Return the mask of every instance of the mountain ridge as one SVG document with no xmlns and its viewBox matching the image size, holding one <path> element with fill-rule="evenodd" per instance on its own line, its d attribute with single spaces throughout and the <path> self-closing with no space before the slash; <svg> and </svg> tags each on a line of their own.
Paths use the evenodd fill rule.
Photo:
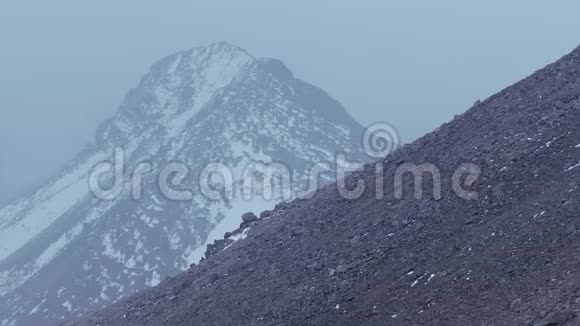
<svg viewBox="0 0 580 326">
<path fill-rule="evenodd" d="M 159 283 L 164 277 L 185 269 L 193 262 L 203 257 L 206 242 L 213 241 L 219 229 L 230 229 L 244 212 L 269 208 L 282 199 L 278 193 L 270 200 L 262 199 L 263 190 L 252 191 L 252 202 L 239 197 L 226 201 L 213 200 L 203 196 L 197 178 L 208 164 L 221 163 L 233 171 L 241 171 L 253 163 L 270 164 L 276 158 L 292 171 L 292 191 L 306 186 L 310 167 L 321 162 L 334 163 L 334 153 L 346 151 L 352 159 L 366 159 L 359 143 L 362 128 L 337 101 L 329 98 L 321 89 L 294 78 L 272 60 L 261 61 L 232 45 L 220 43 L 176 53 L 157 62 L 133 90 L 129 91 L 114 117 L 102 123 L 98 129 L 94 144 L 88 147 L 63 171 L 48 184 L 27 197 L 0 209 L 0 293 L 3 297 L 0 314 L 11 316 L 1 323 L 21 325 L 57 324 L 68 314 L 79 316 L 136 291 Z M 173 201 L 164 194 L 158 180 L 163 168 L 178 163 L 190 173 L 180 186 L 193 194 L 190 201 Z M 90 181 L 96 167 L 117 164 L 117 150 L 123 160 L 125 173 L 119 178 L 109 173 L 98 178 L 96 184 Z M 143 178 L 141 200 L 132 199 L 132 177 L 141 167 L 152 168 Z M 117 196 L 102 201 L 93 190 L 104 180 L 106 186 L 120 191 Z M 235 179 L 234 189 L 242 191 L 240 180 Z M 329 182 L 333 176 L 330 172 L 322 182 Z"/>
</svg>

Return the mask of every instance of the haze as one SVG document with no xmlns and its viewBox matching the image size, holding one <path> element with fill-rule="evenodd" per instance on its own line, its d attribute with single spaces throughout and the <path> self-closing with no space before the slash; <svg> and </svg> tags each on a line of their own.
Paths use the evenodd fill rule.
<svg viewBox="0 0 580 326">
<path fill-rule="evenodd" d="M 486 97 L 563 55 L 578 45 L 580 3 L 576 1 L 436 1 L 364 1 L 298 1 L 284 2 L 262 1 L 117 1 L 107 0 L 96 2 L 3 0 L 0 4 L 0 150 L 0 202 L 17 196 L 53 174 L 91 140 L 97 124 L 114 112 L 128 89 L 134 87 L 151 63 L 175 51 L 223 40 L 236 44 L 258 57 L 275 57 L 284 61 L 299 77 L 323 88 L 343 103 L 360 122 L 388 121 L 398 128 L 405 141 L 410 141 L 469 108 L 475 101 Z"/>
</svg>

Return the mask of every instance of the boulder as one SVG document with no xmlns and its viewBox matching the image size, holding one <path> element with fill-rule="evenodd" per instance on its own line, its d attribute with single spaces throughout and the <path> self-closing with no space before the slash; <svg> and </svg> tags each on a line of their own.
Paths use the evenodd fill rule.
<svg viewBox="0 0 580 326">
<path fill-rule="evenodd" d="M 253 213 L 249 212 L 242 215 L 242 218 L 243 222 L 247 223 L 251 223 L 255 222 L 259 220 L 257 216 Z"/>
</svg>

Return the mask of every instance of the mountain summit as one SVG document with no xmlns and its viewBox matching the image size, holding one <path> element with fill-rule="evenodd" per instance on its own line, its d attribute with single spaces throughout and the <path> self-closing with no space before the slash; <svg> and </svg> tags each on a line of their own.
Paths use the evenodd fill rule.
<svg viewBox="0 0 580 326">
<path fill-rule="evenodd" d="M 277 59 L 256 59 L 240 48 L 225 42 L 176 53 L 155 63 L 136 88 L 129 91 L 117 113 L 98 128 L 95 142 L 87 147 L 67 168 L 44 187 L 0 210 L 0 315 L 5 320 L 2 325 L 49 325 L 58 323 L 68 316 L 78 316 L 112 303 L 125 296 L 161 282 L 164 278 L 184 270 L 204 256 L 205 246 L 238 226 L 244 213 L 272 208 L 277 202 L 294 197 L 309 186 L 311 168 L 321 163 L 329 163 L 329 172 L 321 175 L 321 183 L 329 183 L 335 176 L 335 154 L 344 153 L 352 160 L 365 159 L 360 144 L 362 129 L 340 104 L 320 89 L 298 79 Z M 277 165 L 288 168 L 288 185 L 268 198 L 269 187 L 252 187 L 242 182 L 243 173 L 254 164 L 260 167 Z M 210 166 L 224 168 L 231 193 L 215 198 L 205 194 L 221 184 L 212 180 L 204 190 L 202 177 Z M 164 173 L 169 182 L 169 194 L 160 182 Z"/>
<path fill-rule="evenodd" d="M 333 185 L 326 187 L 313 198 L 280 205 L 269 219 L 256 222 L 245 239 L 220 252 L 178 277 L 166 280 L 161 285 L 113 306 L 74 325 L 380 325 L 578 325 L 580 318 L 580 218 L 580 48 L 562 59 L 486 100 L 477 102 L 470 110 L 426 136 L 396 152 L 378 165 L 370 164 L 347 178 L 349 185 L 361 180 L 372 190 L 357 199 L 344 199 Z M 399 185 L 397 171 L 410 164 L 423 167 L 419 172 L 431 172 L 429 177 L 413 193 L 413 178 L 407 178 Z M 375 196 L 374 189 L 383 189 L 386 195 L 381 200 Z M 469 167 L 472 173 L 463 178 L 462 167 Z M 397 189 L 407 194 L 401 197 Z"/>
</svg>

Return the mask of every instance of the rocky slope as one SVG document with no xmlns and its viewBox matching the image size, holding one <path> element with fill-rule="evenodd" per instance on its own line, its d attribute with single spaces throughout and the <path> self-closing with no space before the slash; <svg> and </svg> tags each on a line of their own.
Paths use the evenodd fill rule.
<svg viewBox="0 0 580 326">
<path fill-rule="evenodd" d="M 362 127 L 353 120 L 342 106 L 321 90 L 296 78 L 281 62 L 271 59 L 257 59 L 237 47 L 224 42 L 177 53 L 154 64 L 135 89 L 130 91 L 116 114 L 99 128 L 95 143 L 87 148 L 68 168 L 45 187 L 0 210 L 0 325 L 48 325 L 60 323 L 65 316 L 81 316 L 87 312 L 110 304 L 127 295 L 156 284 L 166 277 L 184 270 L 204 256 L 206 242 L 212 241 L 238 226 L 241 213 L 266 209 L 306 188 L 310 180 L 309 171 L 315 163 L 328 162 L 332 171 L 335 153 L 345 152 L 350 159 L 364 159 L 360 143 Z M 268 196 L 268 188 L 252 187 L 241 182 L 248 166 L 278 163 L 290 168 L 289 186 Z M 232 173 L 231 191 L 218 198 L 203 195 L 200 174 L 208 165 L 218 163 Z M 188 168 L 188 175 L 175 190 L 188 191 L 192 198 L 176 200 L 160 187 L 159 178 L 164 168 L 177 163 Z M 119 190 L 95 196 L 91 191 L 97 183 L 90 176 L 101 168 L 118 168 L 124 160 L 122 175 L 115 181 L 111 174 L 104 174 L 98 181 L 103 189 Z M 142 175 L 141 191 L 136 191 L 132 181 L 135 175 Z M 321 176 L 321 182 L 330 182 L 335 175 L 331 172 Z"/>
<path fill-rule="evenodd" d="M 344 199 L 333 184 L 318 192 L 315 198 L 279 205 L 269 218 L 255 222 L 245 238 L 183 274 L 73 325 L 403 325 L 580 325 L 580 218 L 580 48 L 557 62 L 535 73 L 530 77 L 475 105 L 464 114 L 389 157 L 378 171 L 383 171 L 385 199 L 376 200 L 376 165 L 370 164 L 347 179 L 353 188 L 357 179 L 366 182 L 367 190 L 359 199 Z M 413 195 L 412 178 L 407 177 L 402 185 L 404 196 L 396 199 L 394 188 L 396 171 L 406 163 L 435 165 L 441 173 L 441 198 L 432 187 L 438 184 L 425 177 L 422 200 Z M 477 166 L 470 178 L 452 178 L 460 166 Z M 471 195 L 453 190 L 453 184 L 459 185 Z"/>
</svg>

